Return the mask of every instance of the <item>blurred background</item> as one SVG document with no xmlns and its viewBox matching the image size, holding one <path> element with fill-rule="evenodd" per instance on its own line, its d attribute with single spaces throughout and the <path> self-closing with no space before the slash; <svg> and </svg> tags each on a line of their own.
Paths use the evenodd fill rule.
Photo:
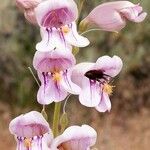
<svg viewBox="0 0 150 150">
<path fill-rule="evenodd" d="M 119 34 L 100 31 L 101 32 L 92 32 L 85 35 L 91 42 L 90 46 L 80 50 L 80 51 L 77 55 L 78 62 L 85 61 L 96 61 L 97 58 L 103 55 L 111 55 L 109 56 L 118 55 L 123 59 L 124 67 L 120 75 L 115 79 L 114 83 L 116 86 L 113 95 L 111 96 L 112 106 L 112 111 L 109 113 L 98 113 L 96 110 L 87 108 L 81 105 L 78 100 L 78 97 L 71 96 L 67 104 L 66 109 L 71 124 L 76 124 L 80 125 L 84 123 L 89 124 L 97 130 L 98 134 L 98 138 L 96 148 L 102 150 L 149 150 L 150 146 L 150 95 L 150 17 L 148 15 L 145 21 L 139 24 L 132 23 L 128 23 L 127 27 L 122 30 Z M 1 132 L 0 141 L 0 150 L 15 150 L 15 141 L 8 131 L 8 126 L 11 119 L 22 113 L 32 110 L 36 110 L 41 111 L 42 107 L 37 103 L 36 98 L 38 87 L 29 70 L 28 67 L 32 67 L 32 59 L 35 52 L 35 45 L 40 39 L 39 29 L 26 21 L 22 13 L 15 7 L 15 0 L 3 0 L 0 5 L 0 84 L 0 134 Z M 86 0 L 83 6 L 81 18 L 84 18 L 96 5 L 109 0 Z M 150 0 L 133 0 L 130 2 L 138 3 L 140 2 L 145 11 L 149 13 L 150 7 Z M 48 114 L 50 123 L 52 126 L 53 104 L 46 107 L 46 110 Z"/>
</svg>

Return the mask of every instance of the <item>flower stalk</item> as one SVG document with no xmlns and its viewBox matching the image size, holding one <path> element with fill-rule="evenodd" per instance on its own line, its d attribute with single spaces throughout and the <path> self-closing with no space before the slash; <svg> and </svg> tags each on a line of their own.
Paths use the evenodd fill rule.
<svg viewBox="0 0 150 150">
<path fill-rule="evenodd" d="M 54 113 L 53 120 L 53 132 L 55 138 L 59 133 L 59 124 L 60 112 L 61 106 L 61 102 L 57 102 L 59 103 L 55 103 Z"/>
</svg>

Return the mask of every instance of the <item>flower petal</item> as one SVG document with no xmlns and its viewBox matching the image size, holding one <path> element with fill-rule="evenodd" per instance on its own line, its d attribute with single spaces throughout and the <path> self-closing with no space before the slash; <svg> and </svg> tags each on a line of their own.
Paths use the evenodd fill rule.
<svg viewBox="0 0 150 150">
<path fill-rule="evenodd" d="M 63 134 L 59 136 L 54 140 L 52 144 L 51 149 L 57 149 L 55 150 L 60 149 L 77 150 L 86 150 L 90 149 L 90 147 L 94 145 L 96 141 L 97 135 L 96 131 L 91 127 L 87 125 L 82 125 L 81 127 L 77 126 L 72 126 L 66 129 Z"/>
<path fill-rule="evenodd" d="M 33 24 L 37 24 L 37 21 L 35 16 L 34 9 L 27 9 L 26 11 L 25 9 L 24 15 L 27 20 L 31 23 Z"/>
<path fill-rule="evenodd" d="M 43 72 L 47 72 L 59 70 L 63 70 L 62 71 L 67 69 L 73 66 L 76 62 L 75 58 L 71 52 L 65 52 L 57 50 L 53 50 L 52 52 L 40 52 L 36 51 L 36 52 L 33 59 L 33 65 L 34 67 L 37 71 L 42 73 Z"/>
<path fill-rule="evenodd" d="M 55 49 L 60 49 L 62 51 L 68 51 L 66 50 L 71 51 L 71 47 L 66 43 L 64 36 L 62 32 L 56 29 L 50 29 L 42 28 L 42 26 L 40 30 L 41 32 L 42 41 L 36 44 L 36 50 L 38 51 L 45 52 L 49 52 Z"/>
<path fill-rule="evenodd" d="M 66 91 L 72 94 L 79 94 L 81 89 L 80 88 L 80 87 L 76 85 L 76 84 L 71 81 L 71 70 L 66 70 L 63 74 L 63 79 L 61 81 L 62 86 L 63 86 Z"/>
<path fill-rule="evenodd" d="M 16 0 L 16 4 L 21 10 L 30 9 L 37 7 L 37 5 L 42 1 L 40 0 Z"/>
<path fill-rule="evenodd" d="M 76 23 L 74 21 L 71 25 L 71 29 L 70 32 L 66 33 L 65 36 L 66 41 L 70 44 L 74 46 L 80 47 L 84 47 L 88 46 L 90 42 L 89 41 L 88 39 L 78 34 L 77 29 Z"/>
<path fill-rule="evenodd" d="M 96 81 L 89 80 L 89 79 L 85 77 L 82 81 L 82 88 L 79 96 L 79 100 L 82 105 L 89 107 L 93 107 L 97 106 L 100 102 L 100 88 L 98 83 L 96 83 Z"/>
<path fill-rule="evenodd" d="M 99 86 L 96 82 L 92 81 L 89 80 L 84 74 L 92 68 L 93 68 L 94 64 L 95 63 L 81 63 L 79 64 L 74 67 L 73 66 L 72 74 L 71 78 L 74 83 L 78 85 L 81 89 L 81 91 L 79 95 L 79 99 L 80 103 L 88 107 L 94 107 L 98 105 L 100 101 L 100 90 Z"/>
<path fill-rule="evenodd" d="M 73 82 L 82 88 L 82 81 L 85 77 L 84 74 L 92 68 L 93 68 L 94 64 L 95 63 L 91 63 L 86 62 L 82 63 L 75 65 L 72 69 L 72 71 L 71 78 Z"/>
<path fill-rule="evenodd" d="M 37 96 L 37 99 L 40 104 L 47 105 L 53 102 L 58 102 L 64 100 L 67 96 L 68 94 L 62 86 L 61 83 L 57 82 L 58 81 L 53 81 L 53 80 L 50 76 L 45 86 L 43 83 L 39 89 Z"/>
<path fill-rule="evenodd" d="M 36 136 L 31 138 L 25 139 L 25 137 L 17 137 L 16 139 L 17 143 L 17 147 L 16 150 L 25 150 L 29 149 L 36 150 L 50 150 L 49 146 L 50 142 L 51 144 L 50 137 L 51 139 L 50 134 L 45 134 L 44 136 L 38 137 Z M 26 140 L 28 140 L 29 148 L 28 145 L 26 145 Z M 49 139 L 45 137 L 49 136 Z"/>
<path fill-rule="evenodd" d="M 11 133 L 15 135 L 20 137 L 24 137 L 31 138 L 35 136 L 40 136 L 44 134 L 50 132 L 51 134 L 51 131 L 49 127 L 49 125 L 42 115 L 41 113 L 34 111 L 32 111 L 26 114 L 22 115 L 21 115 L 17 117 L 10 122 L 9 129 Z"/>
<path fill-rule="evenodd" d="M 104 70 L 102 71 L 107 75 L 112 76 L 110 77 L 114 77 L 121 71 L 123 64 L 121 58 L 117 56 L 113 56 L 112 58 L 108 56 L 104 56 L 100 57 L 96 62 L 96 65 L 93 67 L 96 69 Z"/>
<path fill-rule="evenodd" d="M 112 110 L 111 109 L 111 103 L 109 97 L 107 93 L 103 92 L 102 95 L 101 100 L 98 106 L 94 108 L 96 108 L 96 110 L 98 110 L 100 112 L 104 112 Z"/>
<path fill-rule="evenodd" d="M 35 10 L 36 15 L 37 19 L 38 22 L 40 26 L 51 28 L 52 27 L 57 27 L 57 28 L 71 23 L 72 21 L 76 20 L 78 15 L 78 11 L 76 3 L 72 0 L 62 0 L 64 1 L 58 0 L 59 1 L 51 0 L 46 0 L 48 1 L 44 1 L 38 5 L 38 6 Z"/>
<path fill-rule="evenodd" d="M 125 8 L 120 10 L 120 13 L 124 15 L 123 16 L 127 18 L 128 20 L 139 23 L 140 22 L 141 22 L 146 18 L 147 14 L 146 12 L 142 12 L 143 10 L 143 8 L 141 6 L 137 5 L 133 6 L 135 7 L 131 7 Z"/>
</svg>

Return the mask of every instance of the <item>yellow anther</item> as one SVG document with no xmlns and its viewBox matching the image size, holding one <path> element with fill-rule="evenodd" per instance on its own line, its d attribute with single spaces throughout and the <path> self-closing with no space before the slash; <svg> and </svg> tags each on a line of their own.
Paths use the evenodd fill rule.
<svg viewBox="0 0 150 150">
<path fill-rule="evenodd" d="M 31 140 L 31 139 L 26 138 L 24 141 L 25 148 L 26 147 L 28 148 L 31 147 L 31 143 L 32 145 Z"/>
<path fill-rule="evenodd" d="M 66 34 L 70 31 L 69 27 L 67 26 L 63 26 L 62 28 L 62 32 Z"/>
<path fill-rule="evenodd" d="M 57 72 L 56 72 L 54 73 L 53 74 L 53 79 L 54 81 L 58 81 L 58 83 L 61 79 L 61 74 Z"/>
<path fill-rule="evenodd" d="M 103 89 L 103 91 L 107 93 L 109 95 L 111 95 L 113 92 L 113 87 L 116 87 L 111 85 L 110 85 L 107 83 L 105 83 Z"/>
</svg>

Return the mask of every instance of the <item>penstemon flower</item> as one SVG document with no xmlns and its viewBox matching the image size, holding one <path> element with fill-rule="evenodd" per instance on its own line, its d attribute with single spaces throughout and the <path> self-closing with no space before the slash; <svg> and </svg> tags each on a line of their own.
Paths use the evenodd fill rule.
<svg viewBox="0 0 150 150">
<path fill-rule="evenodd" d="M 84 37 L 79 35 L 77 31 L 76 23 L 75 22 L 78 16 L 78 11 L 77 6 L 73 0 L 47 0 L 42 2 L 35 8 L 35 12 L 38 23 L 41 28 L 41 33 L 42 41 L 37 44 L 35 48 L 39 51 L 45 52 L 43 51 L 50 51 L 54 49 L 55 47 L 64 49 L 69 45 L 67 44 L 79 47 L 84 47 L 88 45 L 89 44 L 89 40 L 88 39 Z"/>
<path fill-rule="evenodd" d="M 17 148 L 16 150 L 63 150 L 89 150 L 91 146 L 93 146 L 94 145 L 96 141 L 97 135 L 96 131 L 91 127 L 87 125 L 77 126 L 72 126 L 68 128 L 60 135 L 54 139 L 53 136 L 52 132 L 47 122 L 39 112 L 33 111 L 23 115 L 21 115 L 16 118 L 12 120 L 9 126 L 10 132 L 15 136 L 17 143 Z"/>
<path fill-rule="evenodd" d="M 49 125 L 40 112 L 33 111 L 23 115 L 21 115 L 11 121 L 9 127 L 10 132 L 14 135 L 17 142 L 17 149 L 15 150 L 31 150 L 29 149 L 36 150 L 49 150 L 48 146 L 51 141 L 52 141 L 53 137 L 51 130 L 49 127 Z"/>
<path fill-rule="evenodd" d="M 55 138 L 51 146 L 51 149 L 54 150 L 90 150 L 90 147 L 94 146 L 96 142 L 97 134 L 95 130 L 91 127 L 87 125 L 82 125 L 81 127 L 79 126 L 72 126 L 68 128 L 59 136 Z"/>
<path fill-rule="evenodd" d="M 73 68 L 72 77 L 72 81 L 81 87 L 81 91 L 79 95 L 79 99 L 81 103 L 82 104 L 88 107 L 96 107 L 97 110 L 101 112 L 110 111 L 111 107 L 111 103 L 109 97 L 110 94 L 112 94 L 112 86 L 109 84 L 112 78 L 116 76 L 121 71 L 122 65 L 122 60 L 117 56 L 113 56 L 112 58 L 108 56 L 102 56 L 95 62 L 97 63 L 82 63 L 78 64 Z"/>
<path fill-rule="evenodd" d="M 100 29 L 108 31 L 118 31 L 125 27 L 126 23 L 128 20 L 131 21 L 138 23 L 143 21 L 147 15 L 147 13 L 145 12 L 143 12 L 143 8 L 139 5 L 141 4 L 134 4 L 128 1 L 118 1 L 114 2 L 108 2 L 100 5 L 93 9 L 89 15 L 84 19 L 84 21 L 90 23 L 88 24 L 93 24 L 99 27 L 100 27 Z"/>
<path fill-rule="evenodd" d="M 41 87 L 40 87 L 37 95 L 37 99 L 40 104 L 49 104 L 53 102 L 53 101 L 58 102 L 64 100 L 68 94 L 68 92 L 74 94 L 79 94 L 80 90 L 80 88 L 71 81 L 71 66 L 72 68 L 75 64 L 75 59 L 72 53 L 66 52 L 61 52 L 57 50 L 53 50 L 52 52 L 36 52 L 33 60 L 33 64 L 34 68 L 38 71 L 39 78 L 41 82 Z"/>
</svg>

